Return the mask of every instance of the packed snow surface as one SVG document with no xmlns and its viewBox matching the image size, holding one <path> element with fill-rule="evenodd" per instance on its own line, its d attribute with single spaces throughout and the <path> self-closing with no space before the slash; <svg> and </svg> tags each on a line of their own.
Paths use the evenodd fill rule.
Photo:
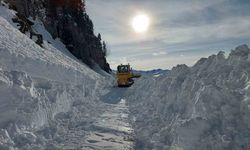
<svg viewBox="0 0 250 150">
<path fill-rule="evenodd" d="M 116 104 L 110 103 L 110 93 L 112 91 L 113 81 L 110 76 L 97 69 L 102 75 L 99 74 L 92 70 L 72 56 L 58 39 L 52 39 L 39 20 L 35 20 L 34 30 L 43 35 L 44 39 L 44 43 L 41 47 L 28 37 L 29 33 L 23 34 L 18 30 L 16 24 L 11 23 L 11 19 L 16 13 L 0 5 L 0 97 L 0 149 L 27 150 L 51 149 L 55 150 L 70 149 L 91 149 L 95 150 L 110 149 L 131 149 L 133 146 L 133 131 L 128 121 L 128 111 L 125 100 L 118 96 L 122 93 L 112 97 L 112 100 L 117 98 Z"/>
<path fill-rule="evenodd" d="M 226 150 L 232 149 L 239 150 L 246 150 L 250 149 L 250 72 L 250 50 L 245 44 L 234 49 L 226 59 L 224 53 L 220 52 L 216 55 L 200 59 L 192 68 L 185 65 L 179 65 L 171 70 L 167 75 L 154 78 L 145 77 L 138 80 L 133 87 L 129 89 L 127 95 L 130 111 L 130 117 L 133 122 L 136 138 L 136 149 L 151 150 L 151 149 L 158 150 Z"/>
</svg>

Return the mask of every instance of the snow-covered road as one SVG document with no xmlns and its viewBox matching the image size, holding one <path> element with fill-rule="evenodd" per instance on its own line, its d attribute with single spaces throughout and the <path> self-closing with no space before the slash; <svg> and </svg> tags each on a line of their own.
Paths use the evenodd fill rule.
<svg viewBox="0 0 250 150">
<path fill-rule="evenodd" d="M 114 88 L 113 90 L 106 95 L 102 97 L 102 101 L 106 103 L 105 104 L 104 106 L 106 111 L 98 116 L 93 124 L 91 129 L 92 129 L 88 134 L 87 139 L 86 137 L 85 144 L 86 144 L 83 149 L 104 150 L 104 149 L 113 150 L 128 150 L 132 149 L 134 144 L 133 139 L 133 130 L 129 122 L 128 113 L 129 115 L 128 109 L 128 105 L 127 107 L 126 101 L 123 97 L 123 95 L 126 91 L 128 89 L 118 88 Z"/>
<path fill-rule="evenodd" d="M 64 116 L 58 120 L 58 126 L 57 124 L 58 131 L 58 135 L 60 135 L 59 141 L 54 139 L 51 143 L 55 149 L 72 150 L 78 149 L 81 150 L 132 150 L 134 147 L 134 130 L 133 130 L 128 117 L 129 112 L 126 100 L 123 96 L 126 93 L 127 89 L 123 88 L 114 88 L 109 92 L 103 96 L 99 99 L 105 103 L 100 104 L 98 109 L 88 117 L 84 116 L 80 117 L 78 121 L 75 121 L 75 119 L 68 118 Z"/>
</svg>

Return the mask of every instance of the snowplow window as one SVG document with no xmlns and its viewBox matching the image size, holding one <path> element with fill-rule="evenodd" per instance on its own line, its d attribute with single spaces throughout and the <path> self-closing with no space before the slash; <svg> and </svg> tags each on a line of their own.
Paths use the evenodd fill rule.
<svg viewBox="0 0 250 150">
<path fill-rule="evenodd" d="M 129 71 L 129 67 L 127 66 L 118 66 L 118 68 L 117 68 L 119 73 L 127 73 Z"/>
</svg>

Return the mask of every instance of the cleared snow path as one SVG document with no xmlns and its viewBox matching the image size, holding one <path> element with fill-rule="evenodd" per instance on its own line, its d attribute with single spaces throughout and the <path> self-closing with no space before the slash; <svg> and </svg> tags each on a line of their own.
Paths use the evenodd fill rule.
<svg viewBox="0 0 250 150">
<path fill-rule="evenodd" d="M 129 112 L 128 111 L 128 107 L 124 98 L 123 100 L 123 95 L 126 91 L 126 89 L 116 88 L 106 95 L 102 97 L 102 101 L 106 103 L 105 104 L 104 106 L 106 111 L 98 116 L 92 126 L 92 131 L 89 132 L 87 137 L 85 141 L 85 145 L 83 149 L 98 150 L 128 150 L 133 149 L 134 143 L 133 137 L 134 133 L 132 127 L 129 122 L 128 116 Z"/>
</svg>

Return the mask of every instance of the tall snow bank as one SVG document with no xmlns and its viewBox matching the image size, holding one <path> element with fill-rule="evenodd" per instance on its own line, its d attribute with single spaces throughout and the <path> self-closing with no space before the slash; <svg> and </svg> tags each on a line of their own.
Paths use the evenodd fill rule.
<svg viewBox="0 0 250 150">
<path fill-rule="evenodd" d="M 15 25 L 9 22 L 13 12 L 6 9 L 0 6 L 0 35 L 0 116 L 0 149 L 62 149 L 64 138 L 66 138 L 68 128 L 76 126 L 80 126 L 84 128 L 84 124 L 91 121 L 91 117 L 96 113 L 99 108 L 99 96 L 103 94 L 105 86 L 109 86 L 109 82 L 103 77 L 79 62 L 59 50 L 52 45 L 45 41 L 43 47 L 38 46 L 35 42 L 17 30 Z M 44 29 L 42 26 L 40 29 Z"/>
<path fill-rule="evenodd" d="M 0 52 L 2 57 L 1 62 L 1 67 L 5 70 L 18 70 L 28 72 L 35 76 L 39 76 L 46 77 L 58 81 L 63 81 L 63 82 L 67 81 L 72 83 L 76 83 L 80 80 L 87 77 L 91 80 L 95 80 L 101 77 L 96 73 L 87 67 L 73 59 L 64 54 L 60 51 L 51 45 L 45 44 L 45 48 L 42 48 L 39 46 L 25 35 L 21 33 L 6 21 L 4 18 L 0 17 L 1 26 L 0 31 L 1 35 L 0 40 L 1 41 L 0 46 L 1 50 Z M 46 71 L 50 69 L 50 72 Z"/>
<path fill-rule="evenodd" d="M 137 137 L 137 149 L 155 149 L 159 150 L 166 149 L 177 150 L 175 149 L 196 150 L 212 150 L 210 149 L 226 150 L 230 149 L 245 150 L 250 149 L 250 85 L 250 50 L 247 45 L 241 45 L 231 52 L 228 58 L 225 58 L 224 53 L 220 52 L 207 58 L 200 59 L 194 66 L 190 68 L 185 65 L 179 65 L 173 68 L 167 75 L 156 78 L 143 78 L 137 81 L 133 87 L 129 91 L 127 95 L 129 102 L 132 120 Z"/>
</svg>

